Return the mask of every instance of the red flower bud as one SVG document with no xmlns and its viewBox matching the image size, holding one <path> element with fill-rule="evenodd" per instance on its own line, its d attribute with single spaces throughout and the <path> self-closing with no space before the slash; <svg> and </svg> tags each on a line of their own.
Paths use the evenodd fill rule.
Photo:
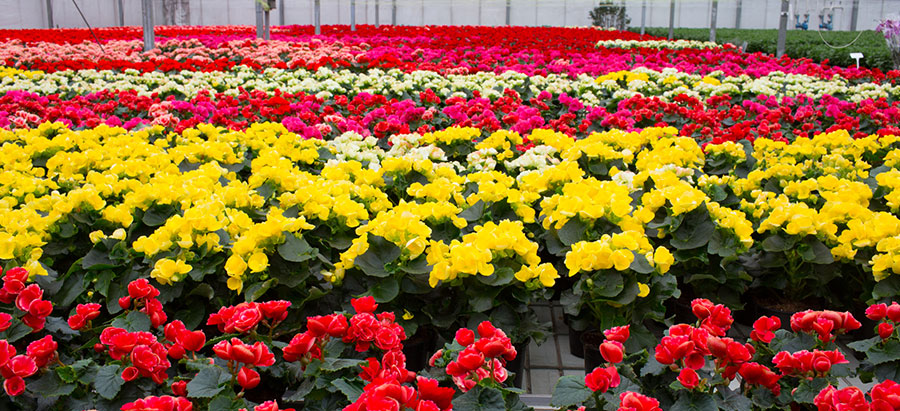
<svg viewBox="0 0 900 411">
<path fill-rule="evenodd" d="M 120 298 L 119 297 L 118 303 L 120 307 L 124 310 L 130 309 L 131 305 L 131 297 L 129 296 L 124 296 Z"/>
<path fill-rule="evenodd" d="M 367 296 L 362 298 L 352 299 L 351 304 L 356 312 L 357 313 L 374 313 L 378 306 L 373 296 Z"/>
<path fill-rule="evenodd" d="M 468 346 L 474 343 L 474 333 L 472 330 L 465 328 L 460 328 L 456 333 L 455 338 L 458 343 L 464 347 Z"/>
<path fill-rule="evenodd" d="M 868 307 L 865 312 L 866 317 L 874 321 L 880 321 L 887 316 L 887 305 L 882 303 L 883 304 L 876 304 Z"/>
<path fill-rule="evenodd" d="M 679 374 L 677 379 L 685 388 L 692 389 L 698 386 L 700 381 L 699 377 L 695 370 L 688 368 L 683 368 Z"/>
<path fill-rule="evenodd" d="M 600 345 L 599 349 L 602 356 L 606 361 L 613 364 L 617 364 L 622 362 L 624 355 L 624 347 L 621 342 L 615 341 L 605 341 Z"/>
<path fill-rule="evenodd" d="M 260 382 L 260 375 L 254 370 L 246 367 L 242 367 L 239 372 L 237 377 L 237 381 L 240 386 L 244 389 L 251 389 L 256 387 Z"/>
<path fill-rule="evenodd" d="M 188 382 L 183 380 L 181 381 L 176 381 L 171 384 L 171 388 L 174 395 L 183 397 L 187 396 L 187 391 L 186 387 Z"/>
<path fill-rule="evenodd" d="M 878 333 L 880 337 L 884 340 L 888 339 L 892 335 L 894 331 L 894 326 L 889 323 L 880 323 L 878 327 Z"/>
<path fill-rule="evenodd" d="M 886 310 L 886 314 L 887 318 L 891 321 L 896 323 L 900 323 L 900 306 L 897 302 L 893 302 Z"/>
<path fill-rule="evenodd" d="M 139 377 L 140 375 L 138 368 L 131 366 L 124 369 L 121 375 L 122 379 L 127 382 L 132 381 Z"/>
</svg>

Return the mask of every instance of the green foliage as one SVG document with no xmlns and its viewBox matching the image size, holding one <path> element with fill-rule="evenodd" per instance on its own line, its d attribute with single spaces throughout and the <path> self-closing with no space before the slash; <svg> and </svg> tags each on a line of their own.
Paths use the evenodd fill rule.
<svg viewBox="0 0 900 411">
<path fill-rule="evenodd" d="M 839 66 L 855 66 L 855 61 L 848 56 L 852 52 L 861 52 L 865 56 L 860 62 L 860 67 L 877 68 L 883 71 L 892 70 L 892 57 L 883 35 L 874 31 L 864 31 L 852 46 L 841 49 L 834 49 L 825 44 L 822 39 L 833 45 L 841 45 L 848 44 L 856 38 L 858 32 L 821 32 L 822 38 L 813 30 L 808 31 L 790 30 L 787 33 L 785 53 L 792 58 L 808 58 L 817 62 L 828 60 L 829 64 Z M 776 52 L 778 31 L 773 29 L 717 29 L 717 43 L 722 44 L 730 43 L 740 47 L 746 42 L 746 51 L 750 53 L 760 52 L 774 55 Z M 675 39 L 709 41 L 709 29 L 677 28 L 674 32 Z M 668 27 L 645 28 L 645 34 L 663 37 L 668 35 Z M 630 28 L 634 32 L 640 29 Z"/>
</svg>

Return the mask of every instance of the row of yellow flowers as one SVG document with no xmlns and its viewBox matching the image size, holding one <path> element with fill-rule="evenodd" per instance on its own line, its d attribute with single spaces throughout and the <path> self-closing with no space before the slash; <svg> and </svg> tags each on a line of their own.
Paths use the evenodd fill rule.
<svg viewBox="0 0 900 411">
<path fill-rule="evenodd" d="M 851 261 L 861 249 L 875 252 L 862 266 L 880 280 L 892 272 L 900 273 L 900 180 L 898 139 L 894 136 L 853 139 L 841 131 L 788 144 L 759 139 L 751 148 L 733 142 L 702 149 L 693 139 L 676 137 L 674 128 L 596 133 L 580 141 L 542 129 L 525 136 L 503 130 L 484 137 L 475 129 L 453 128 L 422 136 L 394 136 L 391 151 L 365 144 L 363 137 L 350 133 L 335 141 L 303 140 L 277 124 L 256 124 L 241 132 L 201 125 L 177 135 L 155 127 L 132 132 L 106 126 L 74 132 L 57 123 L 30 130 L 0 131 L 0 157 L 0 259 L 39 275 L 47 272 L 59 258 L 45 256 L 45 247 L 80 234 L 71 232 L 79 220 L 90 219 L 94 231 L 75 238 L 117 239 L 152 266 L 151 276 L 163 284 L 178 282 L 214 256 L 222 257 L 221 275 L 228 275 L 228 287 L 238 291 L 264 274 L 275 251 L 289 233 L 302 238 L 320 227 L 353 237 L 323 274 L 337 284 L 367 249 L 370 236 L 382 237 L 402 249 L 400 260 L 410 262 L 424 256 L 430 268 L 427 281 L 433 286 L 465 276 L 492 276 L 495 261 L 506 258 L 520 262 L 516 280 L 551 287 L 564 266 L 571 276 L 581 271 L 628 270 L 639 254 L 660 274 L 677 264 L 666 227 L 654 223 L 662 214 L 677 218 L 704 206 L 717 230 L 736 239 L 736 254 L 745 252 L 767 234 L 814 236 L 828 246 L 835 260 Z M 562 231 L 572 219 L 586 225 L 559 265 L 539 252 L 547 246 L 544 233 Z M 464 219 L 474 206 L 505 203 L 512 212 L 502 217 L 484 214 Z M 462 231 L 457 238 L 435 239 L 434 230 L 444 224 Z M 449 146 L 471 145 L 467 159 L 445 153 Z M 705 173 L 713 161 L 728 165 L 725 172 Z M 526 151 L 516 149 L 527 142 L 534 145 Z M 142 224 L 153 229 L 138 236 Z"/>
</svg>

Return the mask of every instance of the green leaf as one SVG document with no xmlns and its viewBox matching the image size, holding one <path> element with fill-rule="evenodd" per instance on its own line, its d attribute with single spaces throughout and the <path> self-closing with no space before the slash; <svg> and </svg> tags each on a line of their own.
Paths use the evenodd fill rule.
<svg viewBox="0 0 900 411">
<path fill-rule="evenodd" d="M 483 216 L 484 212 L 485 205 L 483 201 L 479 200 L 478 202 L 462 211 L 458 216 L 468 222 L 472 222 L 477 221 Z"/>
<path fill-rule="evenodd" d="M 121 389 L 122 385 L 126 382 L 121 378 L 120 367 L 117 365 L 106 365 L 98 368 L 94 380 L 94 388 L 100 396 L 108 400 L 114 399 Z"/>
<path fill-rule="evenodd" d="M 318 251 L 307 243 L 307 241 L 301 237 L 297 237 L 294 233 L 285 232 L 285 242 L 278 246 L 278 252 L 281 257 L 290 262 L 303 262 L 314 258 Z"/>
<path fill-rule="evenodd" d="M 454 411 L 505 411 L 506 409 L 502 393 L 497 388 L 487 388 L 479 385 L 473 388 L 464 394 L 455 398 L 452 402 Z"/>
<path fill-rule="evenodd" d="M 756 387 L 751 392 L 751 400 L 754 405 L 759 409 L 767 410 L 771 408 L 775 405 L 776 398 L 772 392 L 768 389 L 763 387 Z"/>
<path fill-rule="evenodd" d="M 307 379 L 300 385 L 296 391 L 292 392 L 290 391 L 286 392 L 282 399 L 283 401 L 288 402 L 296 402 L 303 401 L 306 397 L 312 390 L 315 386 L 315 381 L 312 379 Z"/>
<path fill-rule="evenodd" d="M 625 287 L 623 276 L 618 272 L 610 271 L 599 272 L 597 275 L 591 277 L 593 281 L 593 286 L 590 292 L 593 295 L 610 298 L 621 294 Z"/>
<path fill-rule="evenodd" d="M 515 278 L 515 272 L 510 267 L 497 267 L 491 276 L 476 275 L 477 280 L 483 284 L 494 287 L 500 287 L 512 283 Z"/>
<path fill-rule="evenodd" d="M 61 381 L 68 383 L 72 383 L 76 381 L 78 376 L 76 370 L 71 366 L 62 366 L 55 369 L 55 370 Z"/>
<path fill-rule="evenodd" d="M 112 325 L 114 327 L 122 328 L 130 332 L 149 331 L 152 324 L 150 318 L 145 313 L 138 311 L 131 311 L 124 318 L 120 317 L 113 320 Z"/>
<path fill-rule="evenodd" d="M 394 277 L 383 278 L 370 288 L 370 293 L 378 303 L 387 303 L 392 301 L 399 295 L 400 287 L 398 279 Z"/>
<path fill-rule="evenodd" d="M 565 225 L 557 231 L 560 240 L 565 246 L 569 246 L 583 240 L 588 226 L 577 217 L 573 217 L 568 220 Z"/>
<path fill-rule="evenodd" d="M 95 270 L 101 270 L 115 267 L 116 265 L 109 257 L 109 252 L 100 250 L 96 248 L 93 248 L 82 258 L 81 263 L 83 269 L 88 270 L 92 269 Z"/>
<path fill-rule="evenodd" d="M 552 391 L 551 406 L 558 407 L 577 406 L 582 404 L 592 395 L 592 391 L 585 386 L 584 379 L 571 375 L 560 377 Z"/>
<path fill-rule="evenodd" d="M 52 397 L 68 395 L 72 393 L 76 387 L 76 384 L 67 383 L 62 380 L 58 374 L 54 373 L 46 373 L 35 381 L 29 381 L 26 388 L 31 392 L 39 396 L 46 397 Z"/>
<path fill-rule="evenodd" d="M 716 390 L 715 399 L 718 405 L 718 410 L 739 411 L 743 411 L 752 409 L 752 403 L 750 399 L 736 391 L 732 391 L 725 387 L 720 387 Z"/>
<path fill-rule="evenodd" d="M 816 264 L 830 264 L 834 262 L 834 260 L 830 250 L 824 243 L 812 236 L 808 236 L 803 242 L 804 247 L 799 247 L 800 254 L 804 261 L 810 262 Z"/>
<path fill-rule="evenodd" d="M 797 387 L 793 392 L 793 400 L 797 402 L 811 404 L 813 403 L 813 399 L 825 388 L 829 385 L 828 381 L 823 378 L 815 378 L 812 380 L 801 380 Z"/>
<path fill-rule="evenodd" d="M 278 279 L 271 278 L 263 282 L 255 283 L 248 287 L 245 292 L 245 298 L 247 302 L 253 302 L 263 297 L 264 294 L 272 287 L 278 284 Z"/>
<path fill-rule="evenodd" d="M 763 250 L 770 252 L 780 252 L 788 250 L 792 248 L 796 240 L 795 238 L 791 237 L 786 238 L 781 235 L 777 234 L 773 234 L 765 239 L 762 243 Z"/>
<path fill-rule="evenodd" d="M 381 237 L 369 235 L 369 248 L 364 254 L 356 258 L 354 264 L 360 268 L 365 274 L 376 277 L 386 277 L 390 275 L 385 266 L 401 255 L 401 249 L 391 242 Z"/>
<path fill-rule="evenodd" d="M 900 342 L 893 340 L 889 340 L 882 345 L 878 345 L 869 349 L 866 353 L 868 361 L 874 365 L 877 365 L 893 361 L 900 359 Z"/>
<path fill-rule="evenodd" d="M 360 384 L 354 384 L 343 379 L 340 379 L 332 381 L 332 385 L 339 389 L 343 394 L 347 396 L 348 400 L 352 403 L 356 401 L 363 393 L 363 386 Z"/>
<path fill-rule="evenodd" d="M 678 400 L 668 409 L 671 411 L 689 411 L 698 410 L 698 411 L 717 410 L 718 406 L 717 402 L 712 396 L 704 394 L 696 395 L 692 395 L 688 391 L 679 396 Z"/>
<path fill-rule="evenodd" d="M 646 256 L 635 251 L 632 251 L 634 255 L 634 258 L 629 268 L 634 271 L 641 274 L 649 274 L 655 272 L 655 267 L 651 266 Z"/>
<path fill-rule="evenodd" d="M 874 373 L 879 382 L 883 382 L 887 380 L 896 381 L 900 381 L 900 361 L 887 362 L 889 363 L 880 364 L 875 367 Z"/>
<path fill-rule="evenodd" d="M 670 241 L 670 245 L 677 249 L 684 250 L 697 248 L 706 245 L 715 231 L 715 225 L 712 221 L 705 204 L 688 213 L 676 231 L 674 232 Z"/>
<path fill-rule="evenodd" d="M 177 209 L 173 206 L 169 205 L 163 206 L 155 206 L 145 211 L 141 219 L 144 224 L 150 227 L 155 227 L 163 225 L 171 217 L 177 213 Z"/>
<path fill-rule="evenodd" d="M 20 320 L 16 318 L 12 318 L 12 325 L 6 330 L 0 333 L 0 339 L 6 340 L 10 343 L 17 341 L 26 336 L 32 333 L 33 329 L 25 324 Z"/>
<path fill-rule="evenodd" d="M 59 293 L 53 296 L 52 301 L 54 306 L 67 307 L 71 305 L 85 289 L 84 284 L 84 273 L 76 272 L 68 276 L 65 280 L 62 288 Z"/>
<path fill-rule="evenodd" d="M 871 338 L 863 340 L 855 341 L 847 344 L 848 347 L 858 352 L 862 353 L 867 351 L 874 346 L 882 341 L 879 335 Z"/>
<path fill-rule="evenodd" d="M 641 376 L 645 376 L 652 375 L 657 376 L 662 374 L 667 368 L 666 366 L 660 363 L 651 355 L 646 364 L 641 368 L 640 373 Z"/>
<path fill-rule="evenodd" d="M 216 367 L 209 367 L 201 370 L 187 385 L 188 397 L 195 398 L 212 398 L 226 387 L 220 385 L 220 380 L 222 376 L 222 371 Z"/>
</svg>

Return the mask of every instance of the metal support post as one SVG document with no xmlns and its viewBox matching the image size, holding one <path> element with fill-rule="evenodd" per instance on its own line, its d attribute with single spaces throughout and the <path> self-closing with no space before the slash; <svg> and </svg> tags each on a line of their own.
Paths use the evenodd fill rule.
<svg viewBox="0 0 900 411">
<path fill-rule="evenodd" d="M 356 0 L 351 0 L 350 18 L 351 22 L 351 31 L 356 31 Z"/>
<path fill-rule="evenodd" d="M 482 24 L 482 8 L 483 8 L 482 4 L 482 0 L 478 0 L 478 25 L 481 26 Z"/>
<path fill-rule="evenodd" d="M 256 37 L 259 39 L 265 39 L 265 32 L 264 11 L 262 5 L 258 3 L 255 3 L 256 25 Z"/>
<path fill-rule="evenodd" d="M 379 29 L 380 23 L 380 7 L 379 0 L 375 0 L 375 27 Z"/>
<path fill-rule="evenodd" d="M 742 5 L 743 0 L 737 0 L 736 8 L 735 27 L 737 29 L 739 29 L 741 25 Z"/>
<path fill-rule="evenodd" d="M 710 27 L 710 42 L 715 42 L 716 40 L 717 13 L 718 9 L 718 0 L 712 0 L 711 14 Z"/>
<path fill-rule="evenodd" d="M 284 26 L 285 24 L 285 0 L 280 0 L 279 9 L 279 25 Z"/>
<path fill-rule="evenodd" d="M 118 25 L 121 27 L 125 26 L 125 16 L 124 9 L 123 0 L 118 0 Z"/>
<path fill-rule="evenodd" d="M 153 18 L 152 0 L 142 0 L 142 21 L 143 29 L 144 51 L 152 50 L 155 46 L 155 38 Z"/>
<path fill-rule="evenodd" d="M 857 31 L 857 24 L 859 13 L 859 0 L 852 0 L 851 18 L 851 22 L 850 31 Z"/>
<path fill-rule="evenodd" d="M 668 39 L 671 40 L 674 38 L 674 31 L 675 9 L 675 0 L 670 0 L 670 5 L 669 26 Z"/>
<path fill-rule="evenodd" d="M 320 0 L 314 0 L 314 14 L 315 34 L 317 35 L 321 34 L 321 7 Z"/>
<path fill-rule="evenodd" d="M 506 26 L 510 26 L 511 24 L 511 0 L 506 0 L 506 7 L 505 22 Z"/>
<path fill-rule="evenodd" d="M 780 58 L 784 55 L 785 51 L 786 37 L 787 26 L 789 14 L 790 0 L 782 0 L 781 8 L 779 29 L 777 41 L 777 52 L 776 56 Z"/>
<path fill-rule="evenodd" d="M 645 34 L 646 12 L 647 8 L 647 1 L 643 0 L 642 4 L 641 17 L 641 23 L 640 34 L 643 35 Z"/>
<path fill-rule="evenodd" d="M 397 0 L 393 0 L 392 9 L 391 20 L 391 24 L 395 26 L 397 25 Z"/>
<path fill-rule="evenodd" d="M 46 0 L 46 12 L 47 16 L 48 28 L 54 28 L 54 20 L 53 15 L 52 0 Z"/>
<path fill-rule="evenodd" d="M 265 10 L 264 15 L 264 40 L 270 40 L 271 31 L 270 30 L 271 26 L 270 25 L 271 20 L 270 19 L 270 10 Z"/>
</svg>

